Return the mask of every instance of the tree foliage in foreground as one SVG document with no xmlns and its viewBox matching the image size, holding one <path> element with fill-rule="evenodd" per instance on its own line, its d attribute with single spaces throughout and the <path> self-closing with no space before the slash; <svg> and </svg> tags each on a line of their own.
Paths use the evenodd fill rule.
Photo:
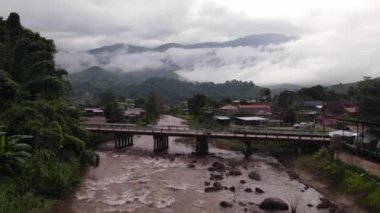
<svg viewBox="0 0 380 213">
<path fill-rule="evenodd" d="M 43 38 L 37 33 L 31 31 L 21 26 L 18 14 L 12 12 L 6 21 L 0 18 L 0 123 L 7 134 L 7 139 L 1 138 L 0 143 L 0 212 L 24 212 L 37 211 L 48 204 L 47 200 L 59 198 L 71 189 L 80 179 L 80 169 L 88 165 L 97 165 L 99 159 L 89 148 L 89 134 L 80 126 L 80 113 L 74 108 L 65 102 L 63 98 L 70 86 L 62 77 L 66 71 L 55 68 L 54 58 L 55 48 L 53 41 Z M 11 135 L 29 135 L 30 139 L 24 141 L 18 136 Z"/>
<path fill-rule="evenodd" d="M 358 87 L 357 88 L 354 93 L 358 104 L 359 110 L 360 113 L 363 118 L 371 121 L 380 122 L 380 80 L 378 79 L 368 79 L 359 83 Z"/>
</svg>

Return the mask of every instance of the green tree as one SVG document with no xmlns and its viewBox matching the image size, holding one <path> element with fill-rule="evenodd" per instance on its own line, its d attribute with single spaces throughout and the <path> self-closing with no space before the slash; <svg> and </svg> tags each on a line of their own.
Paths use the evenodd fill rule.
<svg viewBox="0 0 380 213">
<path fill-rule="evenodd" d="M 297 93 L 295 92 L 284 90 L 286 91 L 281 92 L 279 96 L 278 95 L 277 104 L 280 108 L 287 108 L 292 105 L 295 100 L 299 97 L 297 97 Z"/>
<path fill-rule="evenodd" d="M 198 94 L 188 99 L 187 102 L 188 110 L 191 115 L 195 115 L 196 116 L 200 114 L 202 108 L 206 107 L 209 102 L 208 98 L 204 95 L 202 94 Z"/>
<path fill-rule="evenodd" d="M 26 144 L 20 142 L 16 139 L 10 138 L 5 140 L 0 136 L 0 191 L 5 193 L 0 193 L 0 212 L 23 212 L 34 211 L 38 208 L 44 206 L 44 200 L 51 198 L 58 198 L 71 189 L 79 182 L 81 168 L 88 165 L 99 165 L 99 156 L 88 149 L 88 132 L 81 127 L 80 120 L 80 112 L 63 99 L 70 85 L 61 77 L 68 73 L 64 70 L 56 69 L 54 61 L 55 47 L 53 41 L 42 37 L 38 34 L 22 27 L 18 14 L 12 13 L 6 21 L 0 18 L 0 70 L 0 98 L 0 122 L 9 135 L 30 135 L 34 137 Z"/>
<path fill-rule="evenodd" d="M 154 93 L 150 93 L 145 104 L 146 118 L 148 121 L 152 121 L 158 118 L 162 112 L 163 110 L 163 101 L 161 97 L 158 94 Z"/>
<path fill-rule="evenodd" d="M 311 87 L 307 88 L 303 88 L 299 90 L 298 94 L 302 97 L 307 100 L 324 100 L 326 95 L 324 87 L 320 85 L 318 85 Z"/>
<path fill-rule="evenodd" d="M 106 121 L 117 122 L 121 122 L 123 119 L 124 115 L 124 111 L 121 107 L 117 102 L 111 102 L 113 103 L 108 103 L 105 108 L 104 112 L 105 118 L 108 120 Z"/>
<path fill-rule="evenodd" d="M 260 91 L 261 100 L 262 99 L 266 99 L 264 100 L 270 101 L 271 99 L 271 90 L 268 88 L 262 88 Z"/>
<path fill-rule="evenodd" d="M 377 106 L 380 106 L 380 80 L 374 79 L 373 80 L 369 79 L 361 82 L 359 84 L 356 91 L 356 99 L 358 104 L 359 110 L 360 115 L 365 119 L 377 122 L 380 122 L 380 108 Z"/>
<path fill-rule="evenodd" d="M 100 106 L 106 106 L 108 104 L 113 103 L 117 101 L 117 99 L 115 95 L 112 91 L 113 90 L 106 90 L 104 91 L 99 95 L 97 104 Z"/>
<path fill-rule="evenodd" d="M 289 108 L 285 110 L 283 116 L 283 118 L 284 122 L 289 123 L 295 123 L 296 121 L 296 114 L 294 110 L 295 109 Z"/>
<path fill-rule="evenodd" d="M 143 108 L 145 105 L 145 100 L 143 98 L 139 98 L 134 101 L 134 106 L 139 108 Z"/>
<path fill-rule="evenodd" d="M 25 143 L 21 143 L 21 139 L 32 138 L 29 136 L 16 135 L 14 136 L 9 137 L 6 139 L 2 138 L 1 140 L 0 138 L 0 177 L 2 173 L 3 174 L 11 174 L 15 172 L 20 169 L 23 164 L 25 164 L 26 160 L 31 157 L 31 147 L 30 145 Z"/>
<path fill-rule="evenodd" d="M 10 103 L 11 103 L 16 99 L 18 91 L 19 91 L 19 85 L 11 79 L 9 75 L 4 71 L 0 70 L 0 109 L 2 109 L 5 104 Z"/>
</svg>

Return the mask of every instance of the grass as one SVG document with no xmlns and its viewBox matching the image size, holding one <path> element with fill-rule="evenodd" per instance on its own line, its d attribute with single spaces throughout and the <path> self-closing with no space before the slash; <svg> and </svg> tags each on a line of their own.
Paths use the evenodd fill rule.
<svg viewBox="0 0 380 213">
<path fill-rule="evenodd" d="M 348 166 L 342 162 L 333 159 L 333 157 L 326 148 L 323 148 L 315 154 L 309 156 L 305 156 L 297 160 L 296 165 L 297 168 L 305 170 L 309 173 L 329 186 L 331 191 L 335 191 L 337 193 L 342 193 L 353 198 L 357 205 L 366 209 L 371 212 L 376 212 L 380 207 L 380 187 L 378 182 L 358 168 L 352 166 Z"/>
<path fill-rule="evenodd" d="M 252 171 L 248 174 L 248 176 L 249 178 L 257 181 L 261 180 L 261 178 L 260 174 L 256 173 L 258 172 Z"/>
<path fill-rule="evenodd" d="M 0 212 L 12 212 L 16 213 L 21 212 L 19 213 L 28 212 L 41 212 L 47 209 L 49 209 L 54 205 L 55 201 L 53 200 L 47 199 L 43 197 L 32 192 L 22 193 L 19 192 L 18 185 L 14 179 L 6 178 L 2 178 L 0 185 Z"/>
</svg>

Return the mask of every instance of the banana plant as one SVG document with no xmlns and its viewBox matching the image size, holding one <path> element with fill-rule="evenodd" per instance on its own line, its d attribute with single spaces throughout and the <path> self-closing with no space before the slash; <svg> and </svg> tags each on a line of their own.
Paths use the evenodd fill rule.
<svg viewBox="0 0 380 213">
<path fill-rule="evenodd" d="M 32 136 L 24 135 L 16 135 L 5 138 L 5 133 L 0 133 L 0 176 L 3 174 L 12 174 L 26 162 L 31 156 L 32 147 L 28 144 L 20 142 L 23 140 L 33 138 Z"/>
</svg>

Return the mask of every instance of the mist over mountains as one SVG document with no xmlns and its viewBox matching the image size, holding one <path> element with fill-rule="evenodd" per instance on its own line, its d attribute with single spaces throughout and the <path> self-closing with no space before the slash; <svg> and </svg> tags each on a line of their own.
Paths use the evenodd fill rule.
<svg viewBox="0 0 380 213">
<path fill-rule="evenodd" d="M 77 96 L 88 94 L 96 94 L 108 89 L 117 90 L 119 95 L 134 98 L 143 96 L 153 91 L 157 92 L 169 99 L 176 100 L 183 100 L 197 93 L 202 93 L 215 98 L 222 98 L 227 96 L 250 99 L 259 97 L 261 88 L 248 79 L 241 81 L 229 81 L 233 78 L 222 81 L 215 78 L 205 78 L 199 83 L 193 82 L 193 78 L 187 78 L 186 73 L 205 68 L 218 70 L 224 67 L 239 65 L 241 68 L 253 66 L 259 58 L 256 57 L 258 52 L 282 51 L 279 45 L 295 39 L 294 37 L 277 34 L 261 34 L 247 36 L 233 40 L 222 42 L 209 42 L 190 44 L 168 43 L 154 47 L 150 47 L 122 44 L 117 44 L 101 47 L 70 55 L 76 57 L 70 59 L 66 65 L 62 59 L 65 53 L 58 53 L 58 64 L 72 71 L 68 77 Z M 74 68 L 69 65 L 79 66 Z M 236 74 L 232 69 L 231 74 Z M 222 82 L 217 84 L 213 82 Z"/>
<path fill-rule="evenodd" d="M 261 55 L 276 51 L 281 51 L 280 45 L 295 39 L 295 37 L 271 33 L 273 34 L 266 34 L 250 35 L 240 38 L 223 42 L 209 42 L 190 44 L 168 43 L 153 47 L 138 46 L 121 43 L 92 49 L 85 51 L 73 53 L 62 51 L 58 52 L 56 59 L 58 66 L 66 69 L 71 73 L 79 72 L 94 66 L 98 66 L 104 69 L 112 72 L 131 73 L 139 73 L 140 76 L 154 77 L 166 75 L 169 73 L 174 73 L 184 79 L 203 81 L 223 82 L 235 78 L 223 79 L 211 78 L 207 77 L 203 79 L 194 79 L 186 74 L 199 70 L 210 70 L 231 69 L 231 74 L 238 69 L 243 69 L 254 66 L 258 63 Z"/>
</svg>

